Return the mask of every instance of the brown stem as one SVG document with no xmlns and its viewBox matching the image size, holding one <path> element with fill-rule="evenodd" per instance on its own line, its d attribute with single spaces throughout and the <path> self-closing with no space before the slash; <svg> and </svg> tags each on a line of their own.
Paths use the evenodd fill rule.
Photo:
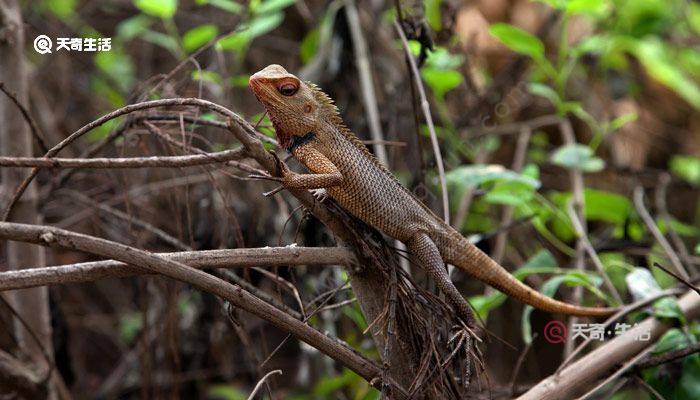
<svg viewBox="0 0 700 400">
<path fill-rule="evenodd" d="M 244 158 L 244 153 L 239 149 L 234 149 L 213 153 L 207 153 L 194 155 L 172 156 L 136 157 L 128 158 L 94 158 L 90 159 L 74 158 L 44 158 L 22 157 L 0 157 L 0 167 L 47 168 L 172 168 L 196 166 L 224 162 Z"/>
<path fill-rule="evenodd" d="M 11 240 L 39 244 L 44 246 L 57 247 L 80 251 L 110 258 L 140 267 L 144 270 L 172 278 L 179 281 L 188 283 L 199 289 L 223 298 L 233 305 L 261 318 L 292 334 L 355 372 L 369 382 L 381 376 L 381 368 L 351 349 L 276 308 L 264 302 L 240 288 L 204 272 L 180 263 L 143 250 L 107 240 L 47 226 L 0 222 L 0 239 Z"/>
<path fill-rule="evenodd" d="M 268 247 L 264 248 L 252 248 L 217 250 L 188 251 L 171 253 L 158 253 L 161 257 L 185 264 L 193 268 L 203 269 L 210 268 L 246 268 L 258 266 L 329 265 L 349 265 L 355 262 L 353 254 L 348 249 L 341 247 L 323 247 L 319 248 L 305 247 Z M 87 282 L 113 277 L 123 277 L 143 274 L 147 272 L 117 260 L 106 260 L 73 264 L 0 272 L 0 291 L 11 290 L 50 285 Z"/>
<path fill-rule="evenodd" d="M 652 347 L 655 341 L 672 326 L 672 322 L 665 320 L 659 320 L 653 317 L 649 317 L 624 334 L 618 336 L 562 370 L 559 374 L 555 374 L 543 380 L 517 399 L 522 400 L 539 400 L 570 399 L 581 393 L 593 383 L 602 378 L 610 375 L 610 370 L 617 365 L 633 358 L 645 350 Z M 687 292 L 679 301 L 680 308 L 686 318 L 691 319 L 700 317 L 700 296 L 694 292 Z M 649 334 L 649 340 L 638 340 L 642 334 Z"/>
</svg>

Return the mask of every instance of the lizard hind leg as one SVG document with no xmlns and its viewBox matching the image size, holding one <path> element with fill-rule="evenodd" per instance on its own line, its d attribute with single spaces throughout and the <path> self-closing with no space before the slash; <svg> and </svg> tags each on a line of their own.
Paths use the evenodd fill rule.
<svg viewBox="0 0 700 400">
<path fill-rule="evenodd" d="M 436 245 L 426 233 L 421 232 L 412 236 L 406 243 L 408 249 L 414 256 L 427 273 L 434 279 L 439 289 L 447 298 L 449 302 L 456 310 L 460 318 L 466 323 L 469 328 L 478 328 L 472 308 L 460 293 L 451 281 L 444 266 L 444 262 Z"/>
</svg>

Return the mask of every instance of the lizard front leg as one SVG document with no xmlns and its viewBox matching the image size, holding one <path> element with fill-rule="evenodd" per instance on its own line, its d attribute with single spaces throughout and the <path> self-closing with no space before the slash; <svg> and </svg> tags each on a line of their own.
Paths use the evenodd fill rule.
<svg viewBox="0 0 700 400">
<path fill-rule="evenodd" d="M 337 167 L 326 157 L 321 153 L 308 145 L 303 145 L 295 149 L 293 153 L 294 157 L 306 166 L 313 174 L 300 174 L 292 172 L 285 163 L 281 161 L 275 153 L 271 151 L 271 153 L 275 158 L 279 177 L 266 176 L 260 175 L 251 175 L 250 178 L 277 181 L 283 185 L 265 194 L 265 196 L 270 196 L 275 194 L 284 188 L 291 189 L 324 189 L 340 185 L 343 180 L 343 176 Z"/>
<path fill-rule="evenodd" d="M 427 234 L 421 232 L 416 234 L 405 243 L 409 251 L 414 255 L 425 270 L 435 281 L 440 290 L 456 310 L 460 318 L 466 323 L 469 328 L 477 328 L 475 318 L 472 310 L 469 304 L 459 292 L 449 278 L 444 267 L 444 263 L 442 258 L 436 245 Z"/>
</svg>

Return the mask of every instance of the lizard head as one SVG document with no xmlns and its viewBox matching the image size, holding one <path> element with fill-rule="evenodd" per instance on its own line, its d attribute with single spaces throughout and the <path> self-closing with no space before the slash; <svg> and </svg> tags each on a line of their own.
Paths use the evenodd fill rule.
<svg viewBox="0 0 700 400">
<path fill-rule="evenodd" d="M 322 105 L 318 100 L 315 94 L 316 89 L 301 80 L 278 65 L 272 64 L 251 76 L 249 80 L 249 86 L 257 98 L 265 107 L 275 128 L 280 146 L 288 148 L 295 137 L 302 137 L 316 130 L 319 110 Z"/>
</svg>

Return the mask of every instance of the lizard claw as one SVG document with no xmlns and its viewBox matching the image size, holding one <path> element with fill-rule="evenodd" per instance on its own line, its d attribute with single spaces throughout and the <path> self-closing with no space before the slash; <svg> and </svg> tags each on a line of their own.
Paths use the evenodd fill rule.
<svg viewBox="0 0 700 400">
<path fill-rule="evenodd" d="M 328 198 L 328 194 L 326 190 L 327 189 L 321 188 L 317 189 L 311 189 L 309 190 L 312 195 L 318 202 L 323 203 Z"/>
</svg>

